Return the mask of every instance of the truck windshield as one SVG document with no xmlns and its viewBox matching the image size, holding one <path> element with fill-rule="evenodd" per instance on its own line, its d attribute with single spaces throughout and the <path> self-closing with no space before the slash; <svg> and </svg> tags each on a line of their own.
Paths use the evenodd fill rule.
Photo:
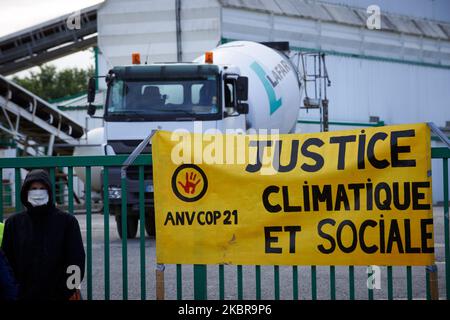
<svg viewBox="0 0 450 320">
<path fill-rule="evenodd" d="M 148 81 L 130 81 L 116 80 L 110 84 L 107 101 L 106 116 L 109 117 L 119 116 L 121 118 L 125 117 L 134 118 L 143 118 L 146 120 L 175 120 L 179 118 L 210 119 L 217 118 L 219 114 L 219 108 L 218 85 L 217 78 L 213 76 L 208 78 L 183 80 L 159 81 L 150 80 Z"/>
</svg>

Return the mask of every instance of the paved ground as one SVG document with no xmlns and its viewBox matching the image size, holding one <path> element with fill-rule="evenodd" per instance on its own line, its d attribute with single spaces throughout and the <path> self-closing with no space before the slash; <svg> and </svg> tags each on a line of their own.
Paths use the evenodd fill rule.
<svg viewBox="0 0 450 320">
<path fill-rule="evenodd" d="M 93 233 L 93 299 L 104 299 L 104 260 L 103 215 L 94 214 L 92 219 Z M 117 233 L 114 218 L 110 218 L 111 291 L 111 299 L 122 299 L 122 245 Z M 129 299 L 140 299 L 140 272 L 139 239 L 128 240 L 128 265 Z M 436 259 L 439 272 L 439 284 L 440 296 L 444 298 L 445 288 L 443 217 L 443 208 L 438 206 L 435 210 L 435 241 Z M 155 299 L 155 240 L 147 237 L 145 242 L 146 250 L 146 280 L 147 299 Z M 413 267 L 413 298 L 422 299 L 426 298 L 425 267 Z M 329 267 L 317 267 L 317 299 L 329 299 L 330 294 L 329 283 Z M 336 299 L 348 299 L 349 295 L 348 284 L 348 267 L 336 267 Z M 225 266 L 225 299 L 237 299 L 237 274 L 235 266 Z M 274 299 L 273 267 L 261 267 L 262 299 Z M 292 267 L 280 267 L 280 299 L 292 299 Z M 394 298 L 399 299 L 406 299 L 406 267 L 394 267 Z M 311 267 L 299 267 L 299 289 L 300 299 L 311 299 Z M 176 299 L 176 265 L 166 265 L 165 276 L 165 299 Z M 244 299 L 255 299 L 255 268 L 251 266 L 244 266 Z M 355 267 L 355 277 L 356 299 L 367 299 L 366 274 L 367 267 Z M 218 266 L 208 266 L 208 299 L 219 299 Z M 193 277 L 192 266 L 185 265 L 182 272 L 183 299 L 193 299 Z M 374 290 L 374 299 L 387 299 L 387 291 L 386 268 L 382 268 L 382 290 Z M 77 216 L 85 241 L 86 231 L 86 216 L 81 214 Z M 82 286 L 86 297 L 86 280 Z"/>
</svg>

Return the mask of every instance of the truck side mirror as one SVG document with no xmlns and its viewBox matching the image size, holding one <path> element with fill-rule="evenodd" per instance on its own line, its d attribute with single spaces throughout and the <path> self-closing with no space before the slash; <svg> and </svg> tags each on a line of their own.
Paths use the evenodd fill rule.
<svg viewBox="0 0 450 320">
<path fill-rule="evenodd" d="M 248 114 L 249 112 L 249 105 L 246 103 L 238 103 L 237 108 L 237 112 L 240 114 Z"/>
<path fill-rule="evenodd" d="M 95 114 L 96 108 L 92 103 L 94 102 L 96 93 L 96 84 L 95 79 L 91 77 L 89 80 L 88 85 L 87 96 L 87 100 L 89 104 L 87 110 L 87 112 L 89 116 L 93 116 Z"/>
<path fill-rule="evenodd" d="M 87 101 L 90 103 L 94 102 L 95 98 L 96 90 L 96 84 L 95 79 L 91 77 L 89 80 L 88 84 L 87 97 Z"/>
<path fill-rule="evenodd" d="M 248 100 L 248 77 L 241 77 L 241 76 L 237 78 L 236 83 L 236 97 L 238 101 L 244 101 Z"/>
<path fill-rule="evenodd" d="M 88 115 L 92 117 L 95 113 L 96 112 L 96 108 L 95 105 L 94 105 L 90 103 L 89 104 L 87 108 L 87 111 Z"/>
</svg>

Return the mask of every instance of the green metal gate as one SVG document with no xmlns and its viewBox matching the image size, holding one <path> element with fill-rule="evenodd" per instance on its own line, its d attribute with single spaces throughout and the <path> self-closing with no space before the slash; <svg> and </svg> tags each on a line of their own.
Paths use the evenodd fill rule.
<svg viewBox="0 0 450 320">
<path fill-rule="evenodd" d="M 74 180 L 74 167 L 84 167 L 86 171 L 85 196 L 86 229 L 85 242 L 87 255 L 86 274 L 84 282 L 86 289 L 86 299 L 93 300 L 93 261 L 91 180 L 93 167 L 101 167 L 103 171 L 103 185 L 108 186 L 108 169 L 113 166 L 121 166 L 128 156 L 87 156 L 85 157 L 44 157 L 6 158 L 0 159 L 0 182 L 3 177 L 3 169 L 11 168 L 15 169 L 15 196 L 16 212 L 22 211 L 22 206 L 20 201 L 21 169 L 45 168 L 49 170 L 53 186 L 52 191 L 55 196 L 56 183 L 55 170 L 67 170 L 68 208 L 69 213 L 74 214 L 74 200 L 73 196 Z M 144 173 L 145 167 L 151 165 L 152 159 L 150 155 L 142 155 L 137 157 L 132 166 L 137 166 L 139 171 L 139 212 L 141 221 L 139 232 L 139 265 L 140 299 L 144 300 L 148 298 L 146 269 L 150 268 L 161 275 L 164 269 L 161 265 L 150 265 L 146 263 L 147 254 L 144 224 L 145 217 L 144 196 L 145 198 Z M 432 159 L 441 159 L 443 164 L 443 177 L 434 177 L 434 179 L 443 179 L 444 193 L 444 215 L 445 259 L 442 271 L 445 273 L 445 295 L 440 298 L 450 299 L 450 265 L 449 220 L 448 160 L 450 156 L 450 149 L 444 148 L 432 148 Z M 207 279 L 207 274 L 213 272 L 218 280 L 217 293 L 218 299 L 225 299 L 225 265 L 215 266 L 193 265 L 193 294 L 195 299 L 207 299 L 212 293 L 208 292 Z M 103 235 L 104 248 L 103 279 L 94 279 L 103 282 L 104 290 L 104 296 L 94 298 L 109 300 L 111 296 L 111 282 L 119 279 L 111 279 L 110 233 L 110 218 L 108 206 L 108 189 L 103 187 L 103 222 L 104 226 Z M 299 287 L 300 266 L 292 266 L 290 271 L 292 280 L 290 298 L 296 300 L 301 299 L 318 299 L 318 266 L 307 266 L 310 270 L 310 297 L 300 296 Z M 123 236 L 121 241 L 122 275 L 122 299 L 128 299 L 129 287 L 127 237 Z M 368 289 L 366 297 L 356 296 L 355 283 L 355 266 L 347 267 L 349 299 L 374 299 L 374 290 Z M 436 266 L 425 267 L 426 298 L 431 299 L 436 294 L 433 290 L 433 286 L 436 276 Z M 187 266 L 175 265 L 176 271 L 173 285 L 176 289 L 176 299 L 186 298 L 183 292 L 183 272 Z M 253 282 L 255 289 L 254 298 L 262 300 L 262 266 L 252 266 L 254 273 L 254 279 L 244 279 Z M 244 284 L 249 282 L 244 282 L 243 266 L 235 266 L 236 282 L 236 299 L 244 299 Z M 336 299 L 336 266 L 328 266 L 329 299 Z M 281 299 L 280 290 L 281 277 L 279 266 L 273 266 L 273 300 Z M 126 235 L 127 222 L 126 217 L 127 204 L 125 179 L 122 179 L 122 233 Z M 413 299 L 413 274 L 411 266 L 404 267 L 406 278 L 406 299 Z M 386 267 L 387 273 L 387 299 L 394 300 L 394 284 L 393 269 L 402 267 Z M 0 188 L 0 222 L 4 217 L 3 188 Z M 167 286 L 171 279 L 166 279 Z"/>
</svg>

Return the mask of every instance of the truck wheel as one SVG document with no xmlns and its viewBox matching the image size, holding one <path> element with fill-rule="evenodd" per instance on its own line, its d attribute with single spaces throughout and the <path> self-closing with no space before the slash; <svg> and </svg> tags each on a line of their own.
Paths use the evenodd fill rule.
<svg viewBox="0 0 450 320">
<path fill-rule="evenodd" d="M 155 221 L 154 209 L 152 208 L 151 207 L 150 213 L 146 216 L 145 223 L 145 228 L 146 232 L 149 237 L 154 237 L 156 236 Z"/>
<path fill-rule="evenodd" d="M 128 239 L 132 239 L 136 237 L 137 232 L 138 228 L 138 218 L 133 216 L 128 216 L 127 219 L 127 237 Z M 115 216 L 117 229 L 120 238 L 122 239 L 122 222 L 120 214 Z"/>
</svg>

